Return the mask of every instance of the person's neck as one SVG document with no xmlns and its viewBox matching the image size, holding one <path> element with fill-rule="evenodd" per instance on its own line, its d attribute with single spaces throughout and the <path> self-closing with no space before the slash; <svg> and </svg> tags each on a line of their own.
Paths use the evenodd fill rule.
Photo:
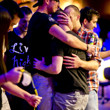
<svg viewBox="0 0 110 110">
<path fill-rule="evenodd" d="M 37 12 L 48 14 L 49 14 L 46 6 L 44 5 L 40 6 L 39 6 L 37 10 Z"/>
<path fill-rule="evenodd" d="M 67 25 L 59 24 L 60 27 L 65 31 L 71 31 L 69 27 Z"/>
<path fill-rule="evenodd" d="M 80 22 L 78 22 L 76 27 L 73 28 L 73 31 L 76 33 L 78 33 L 78 31 L 81 27 L 81 26 Z"/>
<path fill-rule="evenodd" d="M 15 34 L 21 38 L 24 38 L 26 36 L 27 32 L 22 32 L 18 27 L 14 29 Z"/>
<path fill-rule="evenodd" d="M 82 23 L 82 27 L 85 28 L 85 29 L 93 32 L 93 29 L 89 29 L 87 26 Z"/>
</svg>

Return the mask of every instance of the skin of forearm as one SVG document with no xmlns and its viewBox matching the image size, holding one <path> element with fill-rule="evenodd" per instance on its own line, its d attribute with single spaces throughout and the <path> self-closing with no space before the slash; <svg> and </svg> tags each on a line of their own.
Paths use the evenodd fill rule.
<svg viewBox="0 0 110 110">
<path fill-rule="evenodd" d="M 71 38 L 70 36 L 68 42 L 67 40 L 68 44 L 68 45 L 72 46 L 71 47 L 83 50 L 87 50 L 87 44 L 84 43 L 77 38 L 75 36 L 74 39 L 72 35 Z M 70 35 L 69 33 L 68 36 Z"/>
<path fill-rule="evenodd" d="M 16 85 L 10 82 L 7 82 L 3 84 L 2 87 L 8 92 L 16 96 L 26 100 L 29 100 L 30 94 L 22 89 L 20 88 Z"/>
<path fill-rule="evenodd" d="M 46 59 L 42 59 L 42 61 L 41 61 L 37 59 L 35 59 L 34 66 L 34 68 L 45 72 L 48 74 L 59 74 L 61 71 L 62 70 L 63 58 L 62 56 L 52 56 L 52 63 L 48 65 L 46 65 L 44 60 Z"/>
<path fill-rule="evenodd" d="M 49 74 L 53 74 L 56 75 L 54 74 L 59 74 L 61 71 L 62 70 L 57 68 L 59 67 L 53 66 L 52 64 L 48 66 L 44 65 L 41 67 L 41 70 Z"/>
<path fill-rule="evenodd" d="M 109 57 L 110 57 L 110 50 L 108 51 L 100 52 L 100 57 L 103 59 Z"/>
<path fill-rule="evenodd" d="M 80 67 L 90 71 L 95 70 L 96 71 L 97 70 L 99 66 L 98 62 L 93 60 L 89 61 L 85 61 L 81 60 L 80 65 Z"/>
</svg>

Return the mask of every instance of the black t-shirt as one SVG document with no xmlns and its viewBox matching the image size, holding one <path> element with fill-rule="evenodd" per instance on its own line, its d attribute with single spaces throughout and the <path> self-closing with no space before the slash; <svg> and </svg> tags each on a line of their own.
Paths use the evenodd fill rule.
<svg viewBox="0 0 110 110">
<path fill-rule="evenodd" d="M 9 32 L 8 35 L 8 48 L 5 54 L 6 54 L 6 66 L 8 71 L 13 68 L 15 67 L 22 66 L 28 71 L 31 72 L 31 68 L 30 67 L 31 63 L 29 51 L 29 48 L 28 43 L 29 45 L 27 38 L 27 36 L 26 36 L 23 38 L 21 38 L 15 34 L 14 30 L 13 32 Z M 10 105 L 12 110 L 25 110 L 23 109 L 29 110 L 33 110 L 33 107 L 28 104 L 29 103 L 24 100 L 15 96 L 11 95 L 11 97 L 13 99 L 9 100 Z M 22 76 L 20 83 L 17 84 L 19 87 L 29 92 L 30 93 L 34 93 L 34 90 L 32 86 L 32 82 L 31 84 L 27 86 L 23 86 L 21 82 L 23 77 Z M 23 107 L 20 105 L 24 104 L 24 106 Z M 8 95 L 9 96 L 10 98 L 10 95 Z"/>
<path fill-rule="evenodd" d="M 63 93 L 67 93 L 72 92 L 76 90 L 78 90 L 83 91 L 83 92 L 88 94 L 88 88 L 87 79 L 87 75 L 88 71 L 84 70 L 83 68 L 73 69 L 69 69 L 65 68 L 65 66 L 63 65 L 61 73 L 57 74 L 59 75 L 54 76 L 55 91 Z M 69 46 L 63 43 L 57 39 L 54 39 L 52 45 L 52 56 L 73 56 L 71 55 L 72 53 L 77 55 L 81 58 L 79 59 L 86 60 L 86 53 L 82 50 L 76 49 Z M 79 36 L 71 31 L 66 32 L 75 36 L 81 40 L 82 40 Z M 74 37 L 73 38 L 74 40 Z"/>
<path fill-rule="evenodd" d="M 13 32 L 9 32 L 8 35 L 8 41 L 9 47 L 7 51 L 6 52 L 6 62 L 7 70 L 9 70 L 15 67 L 21 66 L 25 67 L 25 69 L 29 67 L 31 64 L 29 53 L 28 40 L 27 42 L 26 37 L 22 38 L 21 38 L 15 34 L 14 30 Z"/>
<path fill-rule="evenodd" d="M 50 45 L 53 38 L 54 37 L 49 34 L 49 29 L 55 24 L 56 24 L 55 20 L 51 17 L 48 15 L 44 13 L 36 12 L 32 17 L 29 23 L 28 31 L 27 34 L 28 39 L 29 37 L 30 44 L 29 42 L 30 48 L 30 53 L 32 57 L 32 61 L 33 63 L 33 58 L 37 58 L 37 59 L 41 60 L 43 56 L 45 59 L 46 65 L 49 65 L 51 63 L 50 50 Z M 37 72 L 38 72 L 43 75 L 46 76 L 52 76 L 47 73 L 41 71 L 37 71 L 33 69 L 34 73 Z"/>
</svg>

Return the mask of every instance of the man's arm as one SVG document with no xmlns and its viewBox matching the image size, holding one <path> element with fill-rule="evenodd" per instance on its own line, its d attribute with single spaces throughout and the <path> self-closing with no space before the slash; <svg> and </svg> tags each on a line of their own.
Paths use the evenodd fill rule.
<svg viewBox="0 0 110 110">
<path fill-rule="evenodd" d="M 81 41 L 77 38 L 72 35 L 71 35 L 67 33 L 62 29 L 58 26 L 57 25 L 53 25 L 49 30 L 49 34 L 53 35 L 55 37 L 68 45 L 74 48 L 81 49 L 81 50 L 85 50 L 86 52 L 86 49 L 88 53 L 90 53 L 94 54 L 95 48 L 95 46 L 94 45 L 90 45 L 85 43 Z"/>
<path fill-rule="evenodd" d="M 103 59 L 109 57 L 110 57 L 110 50 L 108 51 L 106 51 L 100 52 L 100 57 Z"/>
<path fill-rule="evenodd" d="M 52 59 L 52 63 L 49 65 L 48 66 L 46 65 L 45 64 L 44 58 L 42 58 L 42 61 L 41 61 L 37 59 L 35 59 L 34 64 L 34 68 L 45 72 L 49 74 L 59 74 L 61 71 L 62 70 L 63 58 L 62 56 L 53 56 Z"/>
<path fill-rule="evenodd" d="M 71 55 L 74 57 L 64 56 L 64 63 L 62 64 L 66 65 L 66 68 L 79 68 L 80 67 L 87 70 L 97 70 L 99 66 L 99 65 L 98 61 L 92 60 L 88 61 L 84 61 L 80 59 L 77 55 L 73 54 Z"/>
<path fill-rule="evenodd" d="M 10 82 L 7 82 L 3 84 L 2 87 L 7 91 L 12 94 L 25 100 L 32 106 L 34 107 L 38 107 L 37 106 L 40 102 L 42 98 L 38 96 L 34 95 L 32 95 L 26 91 L 25 91 L 16 85 Z"/>
</svg>

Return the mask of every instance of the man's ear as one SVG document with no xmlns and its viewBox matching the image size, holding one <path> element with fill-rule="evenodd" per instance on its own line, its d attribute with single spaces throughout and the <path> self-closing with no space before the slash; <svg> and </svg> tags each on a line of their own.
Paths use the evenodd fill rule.
<svg viewBox="0 0 110 110">
<path fill-rule="evenodd" d="M 72 11 L 71 10 L 68 15 L 70 18 L 71 20 L 73 15 Z"/>
<path fill-rule="evenodd" d="M 80 15 L 79 16 L 78 14 L 77 19 L 80 20 Z"/>
<path fill-rule="evenodd" d="M 83 22 L 83 23 L 85 26 L 88 22 L 89 21 L 85 18 Z"/>
</svg>

